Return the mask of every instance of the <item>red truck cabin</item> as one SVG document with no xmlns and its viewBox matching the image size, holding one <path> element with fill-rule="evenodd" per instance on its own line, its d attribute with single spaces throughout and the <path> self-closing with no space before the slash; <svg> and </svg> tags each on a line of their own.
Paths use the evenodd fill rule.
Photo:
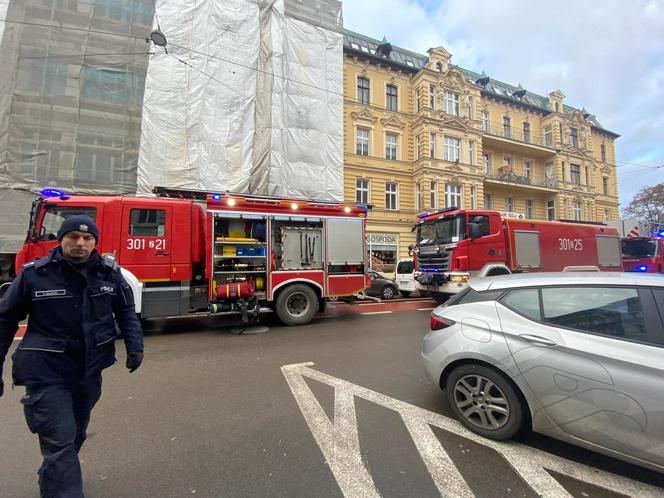
<svg viewBox="0 0 664 498">
<path fill-rule="evenodd" d="M 628 237 L 621 240 L 623 263 L 623 271 L 629 272 L 652 273 L 662 273 L 664 269 L 663 258 L 664 260 L 664 239 L 660 237 Z"/>
</svg>

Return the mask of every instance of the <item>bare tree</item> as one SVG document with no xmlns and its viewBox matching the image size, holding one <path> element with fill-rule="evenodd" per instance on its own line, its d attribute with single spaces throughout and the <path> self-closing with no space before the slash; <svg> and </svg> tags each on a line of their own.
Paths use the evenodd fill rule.
<svg viewBox="0 0 664 498">
<path fill-rule="evenodd" d="M 649 230 L 655 230 L 664 225 L 664 183 L 659 184 L 651 187 L 644 187 L 635 195 L 630 203 L 623 209 L 623 217 L 632 217 L 647 226 Z"/>
</svg>

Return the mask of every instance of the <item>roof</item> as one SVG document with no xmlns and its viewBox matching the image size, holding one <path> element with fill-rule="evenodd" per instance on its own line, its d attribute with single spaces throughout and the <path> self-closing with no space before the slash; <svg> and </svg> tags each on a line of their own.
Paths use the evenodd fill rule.
<svg viewBox="0 0 664 498">
<path fill-rule="evenodd" d="M 652 274 L 608 272 L 538 272 L 471 279 L 470 286 L 478 291 L 507 289 L 511 288 L 565 285 L 635 285 L 664 287 L 664 276 L 657 274 Z"/>
<path fill-rule="evenodd" d="M 428 57 L 390 44 L 391 52 L 387 55 L 381 55 L 377 50 L 380 45 L 387 43 L 387 40 L 380 41 L 344 28 L 343 35 L 343 41 L 344 51 L 356 54 L 365 58 L 372 59 L 383 64 L 387 63 L 407 72 L 415 73 L 424 68 L 428 61 Z M 516 86 L 488 77 L 488 83 L 482 85 L 482 91 L 486 94 L 527 106 L 533 107 L 548 114 L 552 111 L 548 108 L 549 99 L 526 90 L 522 97 L 514 96 L 514 92 L 522 90 L 521 86 Z M 620 135 L 603 128 L 595 116 L 584 109 L 578 109 L 564 104 L 563 110 L 567 115 L 579 110 L 590 125 L 599 130 L 610 134 L 617 138 Z M 477 80 L 486 76 L 457 66 L 469 83 L 476 84 Z"/>
</svg>

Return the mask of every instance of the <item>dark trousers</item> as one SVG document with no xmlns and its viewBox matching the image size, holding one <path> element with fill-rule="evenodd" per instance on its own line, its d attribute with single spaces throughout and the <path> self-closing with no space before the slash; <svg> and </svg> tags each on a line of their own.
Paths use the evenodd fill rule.
<svg viewBox="0 0 664 498">
<path fill-rule="evenodd" d="M 29 429 L 38 435 L 43 461 L 39 474 L 39 484 L 42 498 L 83 498 L 82 476 L 78 454 L 86 438 L 86 432 L 92 409 L 101 396 L 101 374 L 69 384 L 26 385 L 26 394 L 21 400 Z"/>
</svg>

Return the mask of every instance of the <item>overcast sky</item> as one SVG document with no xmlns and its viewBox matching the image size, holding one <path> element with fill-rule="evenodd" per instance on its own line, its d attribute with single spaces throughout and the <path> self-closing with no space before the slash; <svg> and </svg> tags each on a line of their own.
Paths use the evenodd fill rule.
<svg viewBox="0 0 664 498">
<path fill-rule="evenodd" d="M 641 187 L 664 182 L 664 35 L 664 0 L 558 0 L 554 2 L 518 0 L 343 0 L 344 27 L 379 40 L 384 36 L 393 44 L 425 55 L 429 47 L 442 46 L 453 55 L 452 63 L 479 73 L 483 70 L 491 77 L 514 85 L 521 83 L 525 89 L 546 96 L 548 92 L 559 89 L 566 95 L 565 103 L 578 108 L 584 107 L 596 116 L 603 127 L 621 135 L 616 142 L 621 209 Z"/>
</svg>

